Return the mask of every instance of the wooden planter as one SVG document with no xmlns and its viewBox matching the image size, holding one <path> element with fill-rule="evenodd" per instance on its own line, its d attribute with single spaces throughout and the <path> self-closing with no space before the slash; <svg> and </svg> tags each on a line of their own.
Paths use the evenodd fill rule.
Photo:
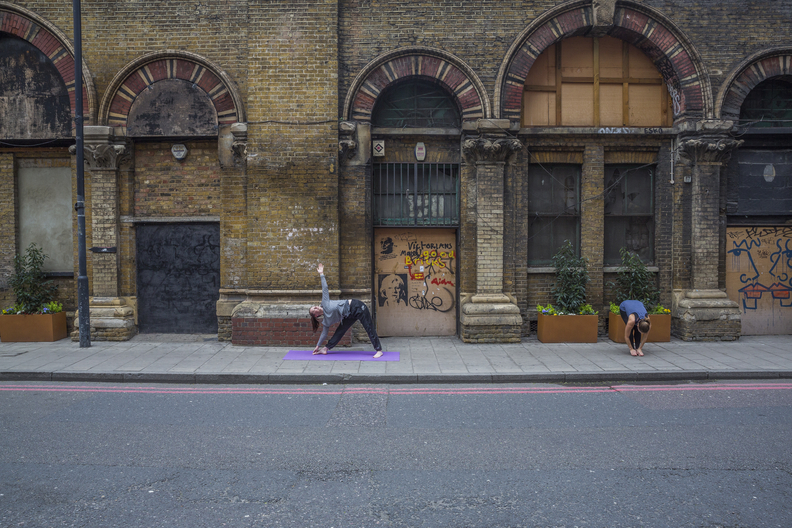
<svg viewBox="0 0 792 528">
<path fill-rule="evenodd" d="M 537 338 L 544 343 L 596 343 L 598 334 L 598 315 L 558 315 L 556 316 L 546 315 L 539 313 L 538 317 Z"/>
<path fill-rule="evenodd" d="M 67 337 L 67 324 L 65 311 L 53 314 L 7 315 L 0 315 L 0 342 L 50 342 L 59 340 Z"/>
<path fill-rule="evenodd" d="M 652 323 L 652 327 L 647 342 L 670 342 L 671 314 L 648 314 Z M 624 334 L 625 330 L 625 324 L 620 315 L 609 311 L 609 328 L 608 335 L 611 340 L 618 343 L 625 344 Z"/>
</svg>

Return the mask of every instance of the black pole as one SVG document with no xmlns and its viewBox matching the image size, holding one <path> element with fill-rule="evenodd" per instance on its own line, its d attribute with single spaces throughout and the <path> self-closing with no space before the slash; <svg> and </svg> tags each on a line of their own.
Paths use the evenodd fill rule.
<svg viewBox="0 0 792 528">
<path fill-rule="evenodd" d="M 76 151 L 77 185 L 77 202 L 75 206 L 78 222 L 78 257 L 79 263 L 78 288 L 79 335 L 81 347 L 91 347 L 90 325 L 89 286 L 87 274 L 86 253 L 85 195 L 84 184 L 84 159 L 83 140 L 84 134 L 82 80 L 81 0 L 73 0 L 75 84 L 74 83 L 75 95 Z"/>
</svg>

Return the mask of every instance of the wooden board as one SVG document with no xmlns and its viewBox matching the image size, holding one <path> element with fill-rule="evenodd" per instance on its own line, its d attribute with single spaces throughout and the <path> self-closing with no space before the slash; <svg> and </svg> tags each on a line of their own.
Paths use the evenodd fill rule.
<svg viewBox="0 0 792 528">
<path fill-rule="evenodd" d="M 452 229 L 381 228 L 375 230 L 375 278 L 377 331 L 380 336 L 429 336 L 452 335 L 456 334 L 457 278 L 456 231 Z"/>
<path fill-rule="evenodd" d="M 792 334 L 792 227 L 750 227 L 728 228 L 726 239 L 726 287 L 729 298 L 738 303 L 742 312 L 742 335 Z"/>
</svg>

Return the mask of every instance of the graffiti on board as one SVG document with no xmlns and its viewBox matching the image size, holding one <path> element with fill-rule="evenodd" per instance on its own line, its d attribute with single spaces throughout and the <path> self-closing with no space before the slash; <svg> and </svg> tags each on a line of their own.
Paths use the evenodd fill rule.
<svg viewBox="0 0 792 528">
<path fill-rule="evenodd" d="M 440 229 L 406 230 L 389 228 L 378 230 L 375 240 L 378 323 L 387 333 L 389 327 L 395 332 L 411 331 L 415 328 L 426 328 L 429 335 L 440 330 L 453 332 L 455 327 L 456 303 L 456 258 L 455 235 L 453 231 Z"/>
<path fill-rule="evenodd" d="M 727 232 L 727 253 L 731 256 L 730 269 L 740 271 L 738 280 L 741 286 L 737 291 L 741 294 L 743 312 L 758 309 L 758 302 L 766 295 L 781 307 L 788 308 L 792 307 L 792 227 L 751 227 L 749 228 L 730 228 Z"/>
</svg>

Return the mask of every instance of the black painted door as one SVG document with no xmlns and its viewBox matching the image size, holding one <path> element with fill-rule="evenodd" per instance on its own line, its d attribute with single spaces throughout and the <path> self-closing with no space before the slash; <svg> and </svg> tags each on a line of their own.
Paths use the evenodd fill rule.
<svg viewBox="0 0 792 528">
<path fill-rule="evenodd" d="M 187 224 L 157 224 L 137 225 L 136 233 L 138 321 L 140 333 L 217 333 L 216 303 L 219 297 L 220 267 L 219 223 L 191 223 Z"/>
</svg>

